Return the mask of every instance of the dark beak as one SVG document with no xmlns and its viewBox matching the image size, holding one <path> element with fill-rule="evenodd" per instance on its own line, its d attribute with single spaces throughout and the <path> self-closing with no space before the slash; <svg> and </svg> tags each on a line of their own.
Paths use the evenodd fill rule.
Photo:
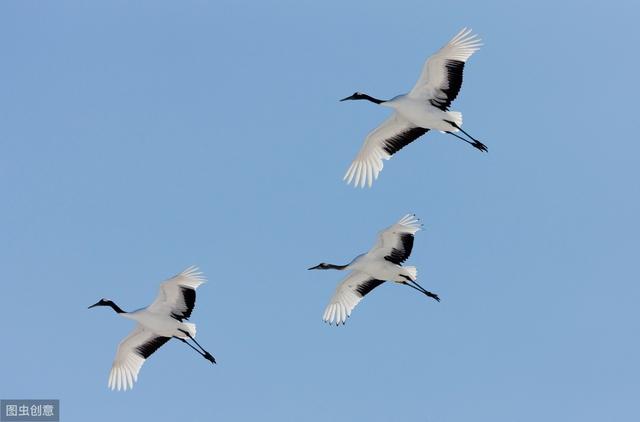
<svg viewBox="0 0 640 422">
<path fill-rule="evenodd" d="M 340 102 L 348 100 L 350 100 L 354 99 L 355 95 L 351 95 L 351 96 L 343 98 L 344 99 L 339 100 Z"/>
<path fill-rule="evenodd" d="M 307 269 L 310 270 L 319 269 L 320 267 L 320 265 L 315 266 Z"/>
<path fill-rule="evenodd" d="M 98 302 L 88 307 L 87 309 L 91 309 L 92 308 L 100 305 L 100 302 Z"/>
</svg>

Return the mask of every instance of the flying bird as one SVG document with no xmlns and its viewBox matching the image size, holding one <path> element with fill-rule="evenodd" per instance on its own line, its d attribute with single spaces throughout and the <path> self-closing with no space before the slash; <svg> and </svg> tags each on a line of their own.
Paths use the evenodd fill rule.
<svg viewBox="0 0 640 422">
<path fill-rule="evenodd" d="M 488 152 L 487 147 L 462 129 L 462 113 L 455 111 L 449 111 L 449 107 L 459 93 L 462 83 L 464 66 L 469 57 L 482 46 L 481 40 L 468 29 L 464 28 L 436 53 L 427 59 L 418 80 L 409 93 L 396 96 L 389 100 L 381 100 L 360 92 L 354 94 L 341 100 L 366 100 L 382 106 L 394 109 L 394 113 L 381 124 L 367 135 L 363 145 L 344 176 L 347 183 L 362 187 L 366 184 L 370 187 L 383 168 L 383 160 L 389 160 L 391 156 L 432 129 L 449 134 L 471 145 L 481 151 Z M 469 138 L 468 140 L 456 133 L 461 132 Z"/>
<path fill-rule="evenodd" d="M 147 307 L 130 312 L 125 312 L 111 300 L 104 298 L 89 307 L 106 306 L 110 307 L 119 315 L 125 318 L 134 320 L 139 323 L 128 336 L 120 342 L 109 376 L 108 385 L 112 390 L 124 390 L 131 389 L 145 360 L 159 348 L 173 338 L 177 339 L 186 344 L 212 363 L 216 363 L 214 357 L 208 352 L 195 340 L 196 332 L 196 325 L 186 321 L 190 317 L 195 305 L 196 289 L 206 281 L 196 267 L 190 267 L 179 274 L 161 284 L 159 293 L 154 302 Z M 191 339 L 198 347 L 198 349 L 186 340 Z"/>
<path fill-rule="evenodd" d="M 346 265 L 336 265 L 322 262 L 308 270 L 350 270 L 351 272 L 339 285 L 324 312 L 323 320 L 330 324 L 344 324 L 357 304 L 372 290 L 386 281 L 391 281 L 408 286 L 440 302 L 439 296 L 426 290 L 416 282 L 417 270 L 414 266 L 401 266 L 411 255 L 415 233 L 422 228 L 414 214 L 408 214 L 393 225 L 380 232 L 376 244 L 367 253 L 359 255 Z"/>
</svg>

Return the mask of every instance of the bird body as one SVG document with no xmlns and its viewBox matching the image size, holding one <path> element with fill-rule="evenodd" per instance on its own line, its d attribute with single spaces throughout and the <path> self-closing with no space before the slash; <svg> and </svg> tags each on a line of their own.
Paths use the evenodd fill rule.
<svg viewBox="0 0 640 422">
<path fill-rule="evenodd" d="M 458 132 L 459 130 L 446 121 L 455 121 L 460 127 L 462 124 L 462 113 L 455 111 L 445 111 L 433 106 L 429 103 L 420 98 L 413 97 L 407 94 L 397 96 L 390 100 L 379 104 L 382 106 L 394 109 L 399 116 L 404 119 L 412 125 L 417 127 L 438 130 L 444 132 L 449 131 L 454 132 Z"/>
<path fill-rule="evenodd" d="M 344 324 L 354 308 L 366 294 L 386 281 L 391 281 L 411 287 L 439 301 L 438 296 L 422 288 L 416 281 L 418 271 L 415 267 L 401 265 L 407 260 L 411 253 L 415 234 L 421 227 L 415 215 L 406 215 L 395 224 L 380 232 L 376 244 L 367 253 L 359 255 L 346 265 L 339 265 L 322 263 L 308 269 L 326 270 L 331 269 L 352 271 L 349 275 L 338 285 L 323 315 L 323 320 L 331 324 Z"/>
<path fill-rule="evenodd" d="M 181 322 L 172 317 L 165 315 L 149 311 L 146 307 L 135 311 L 120 314 L 121 317 L 136 321 L 143 327 L 159 336 L 168 337 L 189 338 L 183 331 L 187 331 L 192 337 L 196 337 L 196 324 Z"/>
<path fill-rule="evenodd" d="M 138 374 L 145 360 L 159 348 L 173 338 L 180 340 L 192 348 L 210 362 L 217 363 L 210 353 L 203 349 L 195 339 L 196 333 L 196 324 L 184 321 L 189 318 L 195 305 L 195 289 L 205 281 L 201 274 L 196 267 L 191 267 L 161 284 L 160 291 L 154 302 L 147 307 L 129 312 L 124 311 L 112 301 L 104 298 L 89 307 L 104 306 L 110 307 L 119 315 L 127 319 L 133 320 L 138 323 L 134 329 L 118 346 L 115 358 L 109 375 L 108 386 L 113 390 L 129 390 L 137 380 Z M 187 339 L 191 340 L 198 346 L 200 350 L 189 343 Z"/>
<path fill-rule="evenodd" d="M 387 260 L 375 253 L 370 251 L 369 253 L 363 254 L 356 258 L 352 263 L 347 266 L 346 270 L 358 271 L 368 275 L 375 279 L 391 281 L 402 283 L 409 279 L 414 280 L 417 276 L 417 270 L 413 267 L 404 267 Z"/>
<path fill-rule="evenodd" d="M 458 94 L 462 84 L 464 67 L 467 60 L 482 44 L 476 35 L 471 34 L 471 30 L 464 28 L 436 53 L 427 59 L 417 82 L 407 94 L 399 95 L 385 101 L 360 92 L 354 94 L 341 100 L 365 100 L 394 110 L 393 114 L 367 135 L 363 145 L 344 176 L 344 180 L 349 184 L 353 183 L 357 187 L 372 186 L 373 181 L 377 179 L 383 167 L 383 160 L 388 160 L 397 152 L 432 129 L 450 134 L 482 151 L 487 152 L 487 147 L 462 129 L 462 113 L 455 111 L 449 111 L 449 107 Z M 461 132 L 471 140 L 461 136 L 456 133 Z"/>
</svg>

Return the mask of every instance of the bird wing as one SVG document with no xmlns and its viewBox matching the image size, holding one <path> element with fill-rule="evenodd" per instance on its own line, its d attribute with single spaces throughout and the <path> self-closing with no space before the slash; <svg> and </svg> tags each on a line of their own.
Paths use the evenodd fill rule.
<svg viewBox="0 0 640 422">
<path fill-rule="evenodd" d="M 415 234 L 421 227 L 419 220 L 414 214 L 407 214 L 395 224 L 380 232 L 376 243 L 369 253 L 373 256 L 400 265 L 410 256 L 412 250 Z"/>
<path fill-rule="evenodd" d="M 407 145 L 427 132 L 429 129 L 417 127 L 397 114 L 398 113 L 394 113 L 380 125 L 368 134 L 362 147 L 343 178 L 349 185 L 353 182 L 355 187 L 359 186 L 364 187 L 366 183 L 370 187 L 379 174 L 383 167 L 383 159 L 386 160 L 390 159 L 392 155 Z"/>
<path fill-rule="evenodd" d="M 337 286 L 336 290 L 324 312 L 323 320 L 331 324 L 335 323 L 337 325 L 344 324 L 354 308 L 362 299 L 369 292 L 384 282 L 383 280 L 378 280 L 360 271 L 353 271 Z"/>
<path fill-rule="evenodd" d="M 423 67 L 422 72 L 417 82 L 408 95 L 412 97 L 428 100 L 434 106 L 444 111 L 448 110 L 451 103 L 457 96 L 463 82 L 463 71 L 465 63 L 470 56 L 482 46 L 481 40 L 467 28 L 464 28 L 436 53 L 427 59 Z"/>
<path fill-rule="evenodd" d="M 161 284 L 159 293 L 155 300 L 147 309 L 149 312 L 169 315 L 178 320 L 182 321 L 189 318 L 195 305 L 196 294 L 195 289 L 206 281 L 199 270 L 193 266 L 188 268 L 179 274 Z"/>
<path fill-rule="evenodd" d="M 170 337 L 157 336 L 157 335 L 138 324 L 130 334 L 119 343 L 116 355 L 109 376 L 108 385 L 111 390 L 125 390 L 133 388 L 133 384 L 137 381 L 137 377 L 140 370 L 146 359 L 160 347 L 170 340 Z"/>
</svg>

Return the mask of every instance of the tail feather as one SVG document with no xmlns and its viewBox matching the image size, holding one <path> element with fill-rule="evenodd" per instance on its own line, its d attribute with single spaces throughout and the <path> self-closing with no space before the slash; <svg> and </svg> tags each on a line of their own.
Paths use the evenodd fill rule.
<svg viewBox="0 0 640 422">
<path fill-rule="evenodd" d="M 188 322 L 183 322 L 184 329 L 192 336 L 190 337 L 196 337 L 196 324 Z"/>
<path fill-rule="evenodd" d="M 448 120 L 449 120 L 453 121 L 457 126 L 461 127 L 463 122 L 462 114 L 461 112 L 453 111 L 449 111 L 447 112 Z M 456 129 L 455 128 L 454 132 L 458 130 Z"/>
<path fill-rule="evenodd" d="M 418 272 L 416 267 L 414 266 L 407 266 L 402 268 L 406 271 L 406 273 L 413 281 L 417 279 L 417 276 Z"/>
</svg>

